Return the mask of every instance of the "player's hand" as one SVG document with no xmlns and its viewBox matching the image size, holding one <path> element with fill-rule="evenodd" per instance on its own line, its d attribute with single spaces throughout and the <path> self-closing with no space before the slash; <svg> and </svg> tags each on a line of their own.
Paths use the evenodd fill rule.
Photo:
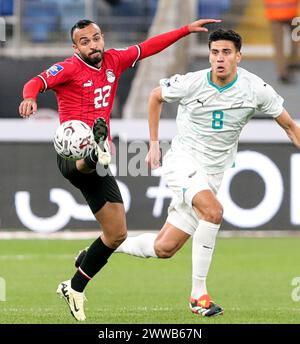
<svg viewBox="0 0 300 344">
<path fill-rule="evenodd" d="M 150 148 L 147 155 L 145 159 L 146 163 L 150 166 L 151 169 L 155 169 L 161 166 L 160 162 L 161 154 L 159 146 L 159 141 L 151 141 L 150 146 Z"/>
<path fill-rule="evenodd" d="M 190 32 L 206 32 L 209 30 L 205 27 L 202 27 L 207 24 L 217 23 L 221 22 L 221 20 L 211 19 L 201 19 L 199 20 L 198 20 L 189 24 L 188 27 Z"/>
<path fill-rule="evenodd" d="M 37 103 L 35 99 L 31 98 L 27 98 L 22 101 L 19 107 L 19 112 L 21 117 L 26 118 L 30 117 L 33 113 L 34 115 L 37 110 Z"/>
</svg>

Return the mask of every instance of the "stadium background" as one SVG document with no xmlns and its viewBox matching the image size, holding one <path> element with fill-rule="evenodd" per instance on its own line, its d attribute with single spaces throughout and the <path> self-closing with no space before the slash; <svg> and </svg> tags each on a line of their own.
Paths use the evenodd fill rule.
<svg viewBox="0 0 300 344">
<path fill-rule="evenodd" d="M 244 41 L 242 66 L 262 77 L 284 97 L 287 110 L 300 123 L 299 97 L 300 73 L 295 71 L 292 84 L 284 85 L 278 82 L 273 59 L 273 50 L 268 23 L 264 16 L 262 0 L 44 0 L 0 0 L 0 18 L 5 24 L 6 32 L 0 34 L 0 153 L 1 157 L 0 210 L 0 239 L 34 238 L 25 242 L 16 240 L 2 241 L 0 247 L 0 301 L 4 299 L 1 289 L 1 278 L 6 279 L 8 300 L 1 313 L 0 323 L 21 322 L 72 322 L 66 317 L 56 318 L 52 313 L 52 306 L 57 312 L 56 300 L 51 299 L 45 313 L 40 306 L 44 299 L 38 297 L 35 305 L 30 304 L 26 289 L 32 283 L 42 283 L 51 294 L 57 280 L 64 277 L 72 254 L 88 242 L 37 242 L 37 238 L 51 239 L 96 237 L 98 228 L 80 194 L 64 181 L 56 168 L 55 155 L 51 139 L 58 124 L 56 101 L 52 91 L 40 96 L 38 115 L 28 120 L 20 119 L 18 113 L 24 83 L 34 75 L 72 54 L 69 30 L 75 21 L 84 17 L 93 18 L 105 32 L 106 47 L 124 47 L 143 40 L 149 35 L 166 31 L 200 17 L 223 18 L 222 26 L 235 29 L 242 34 Z M 242 132 L 237 165 L 226 177 L 221 197 L 225 207 L 225 218 L 220 234 L 224 236 L 252 236 L 256 238 L 220 240 L 213 267 L 211 283 L 213 292 L 218 292 L 232 316 L 218 322 L 297 322 L 295 315 L 300 315 L 296 304 L 291 301 L 291 281 L 297 274 L 297 249 L 300 220 L 300 152 L 290 143 L 276 123 L 258 114 Z M 161 77 L 177 72 L 186 72 L 208 67 L 206 34 L 189 36 L 160 54 L 140 63 L 138 67 L 125 72 L 121 79 L 112 116 L 112 135 L 118 150 L 128 155 L 128 162 L 139 150 L 139 142 L 147 142 L 148 135 L 146 115 L 147 95 Z M 144 284 L 138 279 L 131 280 L 134 286 L 127 302 L 131 306 L 124 311 L 122 302 L 117 300 L 114 307 L 122 309 L 123 318 L 114 318 L 107 300 L 114 296 L 113 291 L 122 293 L 120 280 L 111 280 L 110 270 L 103 273 L 109 297 L 101 296 L 98 301 L 103 312 L 99 315 L 97 303 L 89 305 L 91 322 L 151 322 L 162 321 L 184 323 L 196 321 L 189 318 L 166 315 L 170 301 L 177 312 L 186 307 L 183 292 L 188 296 L 190 273 L 185 264 L 190 264 L 190 245 L 167 266 L 160 262 L 146 263 L 151 272 L 144 276 Z M 127 175 L 117 153 L 113 166 L 125 200 L 129 230 L 158 230 L 165 220 L 170 194 L 160 177 L 160 173 L 147 171 L 147 176 Z M 176 107 L 167 105 L 164 110 L 160 127 L 161 138 L 168 142 L 175 132 L 174 120 Z M 171 273 L 173 282 L 185 285 L 169 295 L 163 294 L 159 306 L 155 306 L 155 296 L 150 291 L 158 284 L 168 286 L 161 276 Z M 117 257 L 112 264 L 120 279 L 127 279 L 126 268 L 136 272 L 136 276 L 146 274 L 142 264 Z M 266 289 L 257 296 L 256 302 L 264 309 L 259 315 L 254 301 L 252 309 L 246 297 L 259 287 Z M 20 291 L 18 287 L 25 272 L 19 264 L 24 260 L 31 280 Z M 147 284 L 148 299 L 153 307 L 148 306 L 147 314 L 141 306 L 145 301 L 140 290 Z M 279 241 L 256 241 L 257 237 L 266 236 L 287 236 Z M 225 253 L 229 269 L 221 265 Z M 290 251 L 290 256 L 281 256 L 282 250 Z M 270 287 L 276 284 L 279 289 L 270 293 Z M 238 316 L 233 311 L 241 308 L 245 310 Z M 42 274 L 45 263 L 50 275 Z M 271 304 L 275 299 L 277 304 L 275 311 Z M 38 272 L 44 276 L 44 281 L 39 280 Z M 137 166 L 144 172 L 146 166 Z M 286 38 L 286 50 L 290 49 Z M 248 274 L 243 276 L 245 266 Z M 253 269 L 253 260 L 258 264 Z M 180 281 L 175 282 L 180 273 Z M 217 289 L 222 282 L 222 290 Z M 249 287 L 249 274 L 252 279 Z M 286 314 L 286 308 L 292 315 Z"/>
<path fill-rule="evenodd" d="M 70 214 L 56 224 L 54 219 L 60 205 L 50 200 L 52 190 L 58 188 L 79 205 L 84 206 L 83 200 L 77 192 L 61 179 L 56 169 L 51 139 L 57 125 L 57 109 L 54 95 L 51 91 L 39 97 L 39 111 L 35 117 L 27 121 L 18 118 L 18 105 L 21 99 L 22 87 L 27 80 L 57 61 L 62 60 L 72 53 L 68 30 L 77 19 L 89 16 L 99 23 L 104 31 L 107 47 L 124 47 L 145 39 L 148 33 L 162 32 L 199 17 L 217 17 L 223 19 L 222 26 L 232 27 L 242 33 L 244 41 L 244 60 L 241 65 L 264 78 L 285 98 L 288 111 L 296 118 L 300 117 L 298 102 L 298 89 L 299 73 L 295 73 L 295 82 L 289 86 L 278 83 L 272 58 L 272 47 L 268 24 L 264 16 L 262 1 L 233 1 L 228 0 L 200 1 L 166 1 L 147 0 L 93 1 L 18 0 L 0 2 L 0 15 L 6 21 L 6 41 L 2 42 L 0 66 L 1 79 L 0 96 L 1 187 L 0 200 L 0 231 L 21 229 L 39 231 L 51 231 L 69 229 L 96 229 L 96 224 L 86 209 L 75 218 Z M 221 229 L 282 230 L 297 230 L 300 223 L 300 203 L 297 196 L 300 153 L 294 148 L 271 120 L 264 120 L 259 113 L 250 125 L 259 127 L 256 131 L 246 127 L 241 139 L 240 150 L 258 152 L 268 159 L 281 176 L 279 183 L 283 183 L 281 191 L 267 185 L 279 185 L 273 173 L 269 176 L 263 176 L 258 164 L 255 160 L 235 174 L 230 183 L 226 198 L 245 218 L 235 224 L 233 213 L 226 216 L 226 201 L 225 206 L 225 221 Z M 192 35 L 165 52 L 142 62 L 139 67 L 126 71 L 121 80 L 112 117 L 116 120 L 112 124 L 113 136 L 119 143 L 126 134 L 127 144 L 136 139 L 147 141 L 146 105 L 149 92 L 137 92 L 137 89 L 149 90 L 156 85 L 160 78 L 179 71 L 184 72 L 207 67 L 206 35 Z M 158 229 L 164 221 L 170 196 L 161 179 L 159 171 L 151 174 L 148 170 L 150 177 L 124 175 L 119 178 L 128 199 L 127 213 L 129 229 Z M 175 117 L 175 106 L 166 106 L 163 116 L 166 130 L 160 134 L 169 141 L 176 130 L 171 119 Z M 28 198 L 24 205 L 18 210 L 18 199 L 26 194 Z M 136 138 L 135 122 L 139 124 L 140 137 Z M 269 216 L 262 215 L 270 207 L 275 209 Z M 168 19 L 161 15 L 167 7 L 169 14 Z M 261 221 L 246 221 L 253 217 L 262 217 Z M 117 163 L 116 171 L 117 177 L 120 169 Z"/>
</svg>

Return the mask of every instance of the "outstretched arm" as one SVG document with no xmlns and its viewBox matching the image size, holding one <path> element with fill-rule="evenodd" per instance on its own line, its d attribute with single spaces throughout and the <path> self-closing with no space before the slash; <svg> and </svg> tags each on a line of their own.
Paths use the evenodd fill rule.
<svg viewBox="0 0 300 344">
<path fill-rule="evenodd" d="M 284 109 L 280 116 L 279 115 L 276 119 L 277 123 L 284 129 L 290 139 L 296 147 L 300 149 L 300 128 L 296 123 L 291 117 L 288 112 Z"/>
<path fill-rule="evenodd" d="M 52 89 L 56 86 L 72 80 L 73 75 L 75 75 L 74 70 L 74 64 L 67 62 L 63 61 L 55 64 L 43 72 L 36 76 L 30 80 L 24 85 L 23 92 L 23 100 L 19 107 L 19 112 L 21 117 L 29 117 L 37 111 L 37 102 L 36 100 L 39 93 L 48 89 Z"/>
<path fill-rule="evenodd" d="M 160 117 L 162 109 L 163 100 L 161 87 L 156 87 L 158 88 L 153 89 L 150 95 L 148 106 L 148 119 L 150 134 L 150 146 L 149 151 L 146 157 L 146 161 L 152 169 L 158 168 L 160 165 L 160 153 L 158 135 L 158 130 Z"/>
<path fill-rule="evenodd" d="M 141 49 L 141 53 L 139 59 L 142 59 L 155 54 L 161 51 L 174 43 L 178 40 L 187 35 L 194 32 L 206 32 L 209 30 L 204 26 L 208 24 L 221 22 L 221 20 L 211 19 L 200 19 L 182 27 L 178 29 L 165 33 L 152 37 L 141 43 L 139 45 Z"/>
<path fill-rule="evenodd" d="M 25 118 L 29 117 L 37 111 L 37 104 L 36 100 L 38 93 L 42 91 L 44 87 L 44 85 L 42 81 L 39 77 L 34 77 L 25 84 L 23 90 L 23 98 L 24 100 L 20 103 L 19 110 L 20 116 Z"/>
</svg>

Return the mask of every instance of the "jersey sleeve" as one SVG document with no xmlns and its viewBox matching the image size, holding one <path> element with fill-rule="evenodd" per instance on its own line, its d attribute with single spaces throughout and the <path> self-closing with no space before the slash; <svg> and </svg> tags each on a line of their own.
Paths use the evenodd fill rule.
<svg viewBox="0 0 300 344">
<path fill-rule="evenodd" d="M 162 79 L 160 80 L 160 84 L 162 91 L 162 97 L 165 101 L 169 103 L 179 101 L 187 95 L 188 89 L 186 81 L 186 76 L 177 74 L 169 78 Z"/>
<path fill-rule="evenodd" d="M 110 51 L 114 58 L 118 60 L 119 67 L 122 73 L 125 69 L 126 69 L 130 67 L 134 67 L 136 63 L 140 56 L 141 51 L 139 46 L 138 45 L 134 45 L 127 48 L 121 49 L 111 49 Z"/>
<path fill-rule="evenodd" d="M 274 118 L 278 117 L 282 112 L 283 110 L 283 105 L 284 99 L 278 94 L 276 92 L 271 86 L 266 83 L 262 81 L 260 84 L 259 82 L 256 89 L 257 91 L 257 110 L 258 110 L 264 113 L 264 114 L 272 116 Z"/>
<path fill-rule="evenodd" d="M 73 64 L 69 62 L 60 62 L 53 65 L 49 68 L 43 72 L 38 75 L 39 78 L 41 78 L 44 84 L 44 92 L 48 89 L 53 89 L 57 86 L 67 82 L 71 79 L 74 74 L 73 71 L 74 73 L 75 68 Z"/>
</svg>

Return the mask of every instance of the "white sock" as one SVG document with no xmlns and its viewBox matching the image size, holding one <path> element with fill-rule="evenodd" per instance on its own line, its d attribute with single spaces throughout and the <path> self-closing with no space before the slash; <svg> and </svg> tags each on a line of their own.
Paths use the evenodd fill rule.
<svg viewBox="0 0 300 344">
<path fill-rule="evenodd" d="M 157 234 L 151 233 L 145 233 L 138 236 L 132 237 L 127 237 L 127 239 L 113 252 L 120 253 L 124 253 L 135 256 L 146 258 L 152 257 L 156 257 L 157 259 L 157 256 L 154 249 L 154 243 L 157 236 Z"/>
<path fill-rule="evenodd" d="M 215 224 L 201 220 L 193 236 L 192 247 L 192 288 L 191 297 L 197 299 L 203 295 L 207 293 L 206 283 L 206 279 L 209 269 L 211 262 L 217 234 L 221 224 Z"/>
</svg>

